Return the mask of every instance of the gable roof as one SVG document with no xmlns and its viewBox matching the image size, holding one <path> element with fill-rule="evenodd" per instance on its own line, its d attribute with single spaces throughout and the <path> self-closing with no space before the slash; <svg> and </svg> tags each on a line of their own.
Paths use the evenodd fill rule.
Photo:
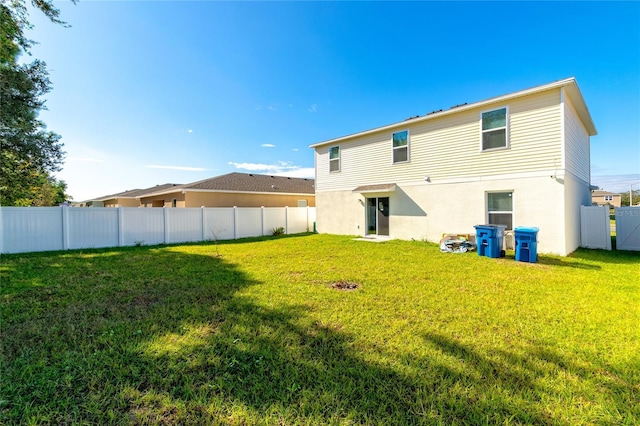
<svg viewBox="0 0 640 426">
<path fill-rule="evenodd" d="M 356 137 L 372 134 L 380 131 L 391 130 L 400 127 L 406 127 L 409 120 L 411 124 L 424 122 L 435 118 L 453 114 L 472 109 L 484 106 L 491 103 L 504 102 L 513 99 L 553 89 L 564 88 L 568 96 L 571 100 L 578 114 L 590 136 L 597 135 L 597 131 L 580 90 L 574 77 L 566 79 L 512 93 L 491 98 L 481 101 L 469 104 L 463 104 L 452 107 L 447 110 L 442 110 L 422 116 L 418 116 L 388 125 L 340 137 L 310 145 L 309 148 L 315 148 L 329 144 L 333 144 Z"/>
<path fill-rule="evenodd" d="M 136 198 L 148 193 L 162 191 L 173 187 L 180 186 L 180 184 L 166 183 L 167 184 L 158 185 L 151 187 L 143 189 L 137 189 L 129 190 L 118 193 L 100 197 L 92 199 L 86 201 L 103 201 L 111 199 L 122 198 Z"/>
<path fill-rule="evenodd" d="M 620 196 L 622 195 L 618 193 L 614 193 L 602 190 L 596 190 L 592 191 L 592 196 L 598 196 L 611 195 Z"/>
<path fill-rule="evenodd" d="M 185 192 L 191 191 L 196 192 L 243 192 L 266 193 L 299 194 L 315 194 L 314 179 L 299 178 L 267 175 L 232 172 L 227 174 L 179 186 L 165 190 L 154 191 L 153 193 L 145 194 L 142 196 L 152 196 L 170 193 L 178 191 Z"/>
</svg>

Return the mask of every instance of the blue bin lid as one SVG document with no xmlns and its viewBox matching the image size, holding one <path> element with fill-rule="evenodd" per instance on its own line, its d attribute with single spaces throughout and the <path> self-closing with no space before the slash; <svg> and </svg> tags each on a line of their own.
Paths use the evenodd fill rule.
<svg viewBox="0 0 640 426">
<path fill-rule="evenodd" d="M 516 232 L 537 233 L 539 230 L 539 228 L 535 227 L 517 227 L 513 230 Z"/>
</svg>

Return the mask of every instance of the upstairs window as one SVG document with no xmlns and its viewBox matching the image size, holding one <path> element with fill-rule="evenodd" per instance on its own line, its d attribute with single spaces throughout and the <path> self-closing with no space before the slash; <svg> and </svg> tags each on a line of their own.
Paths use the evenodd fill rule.
<svg viewBox="0 0 640 426">
<path fill-rule="evenodd" d="M 613 201 L 613 196 L 611 195 L 605 195 L 604 198 L 605 201 Z"/>
<path fill-rule="evenodd" d="M 507 107 L 480 113 L 481 114 L 482 151 L 497 149 L 503 149 L 508 147 L 508 112 Z"/>
<path fill-rule="evenodd" d="M 329 147 L 329 171 L 332 172 L 339 172 L 340 170 L 340 148 L 339 146 Z"/>
<path fill-rule="evenodd" d="M 397 132 L 392 134 L 393 163 L 400 163 L 409 161 L 409 133 L 406 129 L 405 131 Z"/>
</svg>

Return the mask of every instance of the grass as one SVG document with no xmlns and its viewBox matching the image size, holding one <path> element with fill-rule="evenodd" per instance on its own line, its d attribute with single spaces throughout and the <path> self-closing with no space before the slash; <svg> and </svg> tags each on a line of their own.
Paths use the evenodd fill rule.
<svg viewBox="0 0 640 426">
<path fill-rule="evenodd" d="M 538 264 L 515 262 L 511 252 L 506 259 L 490 259 L 474 254 L 441 254 L 437 245 L 403 241 L 368 243 L 341 236 L 307 235 L 219 242 L 218 246 L 203 244 L 76 251 L 2 256 L 1 266 L 2 317 L 0 423 L 10 424 L 382 424 L 640 424 L 640 253 L 581 250 L 568 257 L 540 256 Z"/>
</svg>

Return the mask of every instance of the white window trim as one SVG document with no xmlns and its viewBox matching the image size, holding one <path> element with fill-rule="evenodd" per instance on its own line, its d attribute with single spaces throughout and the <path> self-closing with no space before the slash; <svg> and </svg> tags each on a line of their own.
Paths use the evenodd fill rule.
<svg viewBox="0 0 640 426">
<path fill-rule="evenodd" d="M 410 163 L 410 155 L 411 151 L 410 149 L 411 141 L 410 143 L 411 137 L 411 133 L 409 129 L 404 129 L 406 130 L 399 130 L 391 133 L 391 139 L 392 153 L 391 158 L 392 164 L 403 164 Z M 393 135 L 397 133 L 403 132 L 407 131 L 407 143 L 406 147 L 394 147 L 393 144 Z M 399 162 L 394 161 L 394 155 L 393 155 L 396 149 L 400 149 L 401 148 L 406 148 L 407 150 L 407 160 L 403 161 L 397 161 Z"/>
<path fill-rule="evenodd" d="M 510 213 L 512 217 L 512 228 L 515 228 L 515 224 L 514 220 L 515 216 L 515 207 L 513 202 L 515 191 L 510 189 L 505 190 L 493 190 L 485 192 L 485 201 L 486 223 L 490 225 L 490 219 L 489 221 L 490 214 L 499 214 Z M 496 193 L 511 193 L 512 202 L 512 206 L 511 211 L 489 211 L 489 194 L 494 194 Z"/>
<path fill-rule="evenodd" d="M 342 150 L 340 145 L 334 145 L 329 147 L 327 152 L 329 165 L 328 163 L 329 174 L 330 173 L 337 173 L 341 172 L 341 162 Z M 331 149 L 337 147 L 338 149 L 338 154 L 339 154 L 337 159 L 331 159 L 330 154 L 331 156 Z M 338 164 L 338 169 L 332 171 L 331 168 L 331 162 L 337 160 Z"/>
<path fill-rule="evenodd" d="M 479 123 L 480 137 L 479 144 L 480 152 L 488 152 L 504 150 L 510 149 L 510 114 L 509 107 L 510 106 L 506 105 L 480 111 L 479 116 Z M 483 135 L 485 132 L 482 128 L 482 114 L 494 111 L 504 109 L 506 110 L 505 137 L 505 146 L 495 148 L 483 149 Z M 494 131 L 502 128 L 498 128 L 496 129 L 491 129 L 486 131 Z"/>
</svg>

